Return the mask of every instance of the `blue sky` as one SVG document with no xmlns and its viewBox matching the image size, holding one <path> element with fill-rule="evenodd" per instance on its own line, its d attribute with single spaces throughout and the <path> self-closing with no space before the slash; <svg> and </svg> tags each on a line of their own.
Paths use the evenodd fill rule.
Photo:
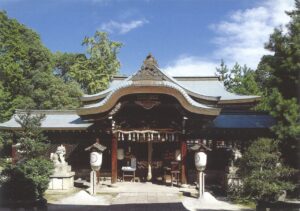
<svg viewBox="0 0 300 211">
<path fill-rule="evenodd" d="M 290 20 L 284 11 L 293 9 L 294 0 L 164 0 L 0 0 L 0 10 L 6 10 L 10 17 L 15 18 L 41 35 L 42 41 L 51 51 L 74 52 L 82 52 L 86 50 L 80 45 L 85 36 L 92 36 L 96 30 L 106 31 L 110 34 L 110 39 L 122 42 L 124 45 L 120 51 L 119 58 L 122 65 L 120 72 L 128 75 L 138 70 L 147 54 L 151 52 L 156 58 L 161 68 L 172 75 L 213 75 L 222 58 L 230 67 L 236 62 L 255 68 L 261 56 L 268 53 L 263 47 L 274 27 L 283 26 Z"/>
</svg>

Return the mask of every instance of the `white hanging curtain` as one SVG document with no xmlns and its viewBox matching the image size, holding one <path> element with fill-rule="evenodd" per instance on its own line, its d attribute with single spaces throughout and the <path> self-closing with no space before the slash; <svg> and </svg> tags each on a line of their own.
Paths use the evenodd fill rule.
<svg viewBox="0 0 300 211">
<path fill-rule="evenodd" d="M 149 141 L 153 142 L 156 141 L 160 141 L 164 142 L 165 141 L 174 142 L 179 140 L 179 136 L 180 132 L 178 131 L 167 131 L 147 130 L 115 130 L 114 133 L 116 134 L 118 142 L 119 141 L 130 141 L 143 142 Z"/>
</svg>

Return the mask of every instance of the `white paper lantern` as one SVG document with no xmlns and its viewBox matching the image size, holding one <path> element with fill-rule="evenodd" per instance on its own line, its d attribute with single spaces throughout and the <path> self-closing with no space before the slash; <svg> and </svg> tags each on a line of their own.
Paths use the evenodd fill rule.
<svg viewBox="0 0 300 211">
<path fill-rule="evenodd" d="M 123 160 L 125 156 L 124 153 L 124 149 L 123 148 L 119 148 L 118 150 L 117 148 L 117 159 L 119 160 Z"/>
<path fill-rule="evenodd" d="M 102 153 L 96 152 L 91 152 L 90 155 L 90 164 L 92 169 L 96 171 L 100 170 L 102 163 Z"/>
<path fill-rule="evenodd" d="M 195 154 L 195 165 L 198 171 L 203 171 L 205 169 L 207 162 L 207 155 L 203 152 L 198 152 L 196 153 Z"/>
<path fill-rule="evenodd" d="M 177 161 L 181 161 L 181 151 L 180 150 L 176 150 L 175 153 L 175 160 Z"/>
</svg>

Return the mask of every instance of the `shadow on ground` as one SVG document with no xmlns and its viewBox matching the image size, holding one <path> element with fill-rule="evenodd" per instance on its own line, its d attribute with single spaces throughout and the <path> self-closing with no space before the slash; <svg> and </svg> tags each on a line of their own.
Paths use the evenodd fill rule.
<svg viewBox="0 0 300 211">
<path fill-rule="evenodd" d="M 61 211 L 69 210 L 74 211 L 95 211 L 93 210 L 102 211 L 161 211 L 187 211 L 182 204 L 183 203 L 156 203 L 152 204 L 122 204 L 105 206 L 89 205 L 71 205 L 51 204 L 47 204 L 47 207 L 42 207 L 36 208 L 33 207 L 29 208 L 29 207 L 21 209 L 17 208 L 6 208 L 0 207 L 0 211 L 19 210 L 30 210 Z"/>
</svg>

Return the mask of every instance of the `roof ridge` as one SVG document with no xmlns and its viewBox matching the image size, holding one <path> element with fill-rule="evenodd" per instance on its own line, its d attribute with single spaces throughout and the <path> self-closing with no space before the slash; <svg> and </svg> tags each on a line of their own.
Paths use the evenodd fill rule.
<svg viewBox="0 0 300 211">
<path fill-rule="evenodd" d="M 31 109 L 33 110 L 20 109 L 16 109 L 15 112 L 15 114 L 26 113 L 28 111 L 29 111 L 34 114 L 76 114 L 76 110 L 75 109 L 73 110 L 74 109 L 66 110 L 39 110 Z"/>
</svg>

